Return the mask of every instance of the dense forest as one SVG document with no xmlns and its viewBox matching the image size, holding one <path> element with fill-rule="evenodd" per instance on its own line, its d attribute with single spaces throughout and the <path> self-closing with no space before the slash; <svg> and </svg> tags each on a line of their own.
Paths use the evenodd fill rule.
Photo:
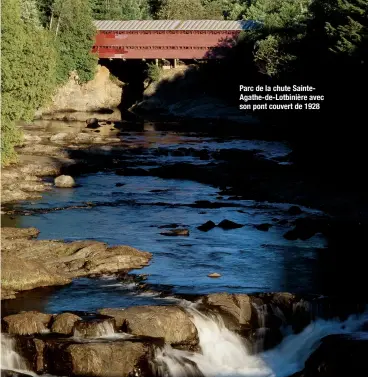
<svg viewBox="0 0 368 377">
<path fill-rule="evenodd" d="M 203 72 L 217 78 L 212 90 L 219 93 L 236 93 L 239 83 L 303 83 L 315 86 L 319 92 L 325 95 L 324 111 L 305 114 L 276 114 L 273 120 L 289 125 L 292 138 L 311 142 L 314 150 L 332 140 L 331 133 L 346 142 L 346 130 L 355 135 L 354 143 L 364 123 L 366 88 L 362 83 L 367 82 L 368 26 L 368 0 L 2 0 L 2 163 L 8 163 L 15 160 L 14 147 L 19 141 L 21 136 L 15 125 L 17 121 L 31 119 L 34 111 L 48 100 L 57 86 L 65 81 L 71 71 L 77 71 L 81 83 L 92 78 L 97 64 L 97 57 L 90 53 L 95 32 L 92 19 L 234 19 L 250 19 L 259 21 L 263 27 L 242 33 L 234 49 L 228 51 L 227 58 L 221 61 L 203 65 Z M 324 123 L 324 127 L 316 128 L 316 119 Z M 342 124 L 346 129 L 341 133 L 336 128 Z M 340 143 L 335 144 L 336 149 L 340 148 Z"/>
</svg>

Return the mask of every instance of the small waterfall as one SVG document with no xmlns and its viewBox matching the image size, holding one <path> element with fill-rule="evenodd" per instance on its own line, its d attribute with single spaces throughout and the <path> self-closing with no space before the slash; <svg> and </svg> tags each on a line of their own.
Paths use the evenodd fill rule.
<svg viewBox="0 0 368 377">
<path fill-rule="evenodd" d="M 305 361 L 318 347 L 323 337 L 334 334 L 347 334 L 359 331 L 361 326 L 368 318 L 368 313 L 361 316 L 353 316 L 344 322 L 334 321 L 318 320 L 312 323 L 299 333 L 286 336 L 278 346 L 271 350 L 254 355 L 250 354 L 249 350 L 243 339 L 225 328 L 224 323 L 217 317 L 206 316 L 192 307 L 186 309 L 191 313 L 193 322 L 198 330 L 201 353 L 190 352 L 174 349 L 167 345 L 163 348 L 156 350 L 155 361 L 157 374 L 162 377 L 196 377 L 200 376 L 207 377 L 287 377 L 303 369 Z"/>
<path fill-rule="evenodd" d="M 4 369 L 16 371 L 27 371 L 27 365 L 24 359 L 16 352 L 16 348 L 15 339 L 10 337 L 5 334 L 1 334 L 1 369 Z"/>
</svg>

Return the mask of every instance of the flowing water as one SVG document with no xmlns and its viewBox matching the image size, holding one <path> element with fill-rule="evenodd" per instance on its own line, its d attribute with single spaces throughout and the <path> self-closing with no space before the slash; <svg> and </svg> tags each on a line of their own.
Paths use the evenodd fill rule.
<svg viewBox="0 0 368 377">
<path fill-rule="evenodd" d="M 3 301 L 3 311 L 8 314 L 25 310 L 37 310 L 54 313 L 70 310 L 93 311 L 103 307 L 125 307 L 137 305 L 177 303 L 177 296 L 205 294 L 216 292 L 244 293 L 281 291 L 322 294 L 328 284 L 328 263 L 321 262 L 321 257 L 326 251 L 326 240 L 318 234 L 306 241 L 289 241 L 282 236 L 292 227 L 292 221 L 299 217 L 322 214 L 316 210 L 302 207 L 302 215 L 294 216 L 287 211 L 293 203 L 273 203 L 244 200 L 221 194 L 218 187 L 190 180 L 160 178 L 156 176 L 120 175 L 111 170 L 76 177 L 79 187 L 72 189 L 55 189 L 44 194 L 41 200 L 16 205 L 12 209 L 28 211 L 33 215 L 19 215 L 4 220 L 20 227 L 34 226 L 41 230 L 40 239 L 62 239 L 66 240 L 89 239 L 103 241 L 112 245 L 125 244 L 153 253 L 151 266 L 132 272 L 146 274 L 149 291 L 140 290 L 136 282 L 122 280 L 114 275 L 103 276 L 98 279 L 81 278 L 66 287 L 41 289 L 20 294 L 17 299 Z M 365 318 L 351 318 L 345 323 L 317 320 L 297 335 L 289 335 L 273 350 L 252 354 L 244 340 L 227 329 L 219 318 L 202 314 L 192 305 L 188 309 L 199 334 L 201 353 L 193 353 L 174 349 L 167 345 L 162 349 L 157 349 L 154 364 L 160 376 L 183 377 L 202 375 L 206 377 L 286 377 L 302 369 L 305 361 L 325 335 L 355 332 Z M 196 151 L 205 149 L 210 155 L 226 150 L 257 150 L 256 154 L 267 160 L 277 161 L 291 151 L 282 143 L 211 137 L 193 133 L 163 132 L 152 130 L 145 132 L 127 132 L 124 138 L 127 147 L 138 148 L 139 152 L 125 156 L 131 166 L 147 168 L 172 165 L 179 162 L 199 166 L 208 163 Z M 2 336 L 2 369 L 26 370 L 26 366 L 15 350 L 12 339 Z M 196 228 L 210 219 L 218 224 L 223 218 L 245 225 L 240 229 L 225 230 L 217 227 L 208 232 L 202 232 Z M 161 234 L 170 224 L 189 229 L 190 236 L 168 237 Z M 101 326 L 99 337 L 108 339 L 123 338 L 129 335 L 116 333 L 107 324 Z M 256 226 L 265 223 L 273 225 L 268 231 L 259 231 Z M 256 307 L 261 322 L 267 307 Z M 223 275 L 218 279 L 211 279 L 206 275 L 215 271 Z M 197 205 L 206 201 L 217 204 L 209 207 Z M 88 202 L 96 203 L 94 207 L 78 208 Z M 82 335 L 76 331 L 73 336 L 80 339 Z M 52 210 L 58 207 L 65 210 Z M 278 308 L 272 308 L 276 314 Z"/>
<path fill-rule="evenodd" d="M 192 307 L 189 311 L 198 330 L 201 353 L 193 353 L 174 349 L 168 345 L 156 351 L 155 359 L 156 367 L 160 376 L 165 377 L 188 377 L 202 375 L 206 377 L 287 377 L 303 369 L 305 362 L 320 343 L 321 339 L 329 335 L 338 334 L 348 334 L 355 333 L 356 338 L 365 333 L 359 333 L 363 323 L 368 319 L 368 313 L 358 316 L 352 316 L 343 322 L 336 320 L 327 321 L 319 319 L 308 326 L 300 333 L 286 336 L 278 346 L 271 350 L 256 354 L 251 354 L 248 346 L 242 338 L 227 329 L 220 318 L 207 316 Z"/>
</svg>

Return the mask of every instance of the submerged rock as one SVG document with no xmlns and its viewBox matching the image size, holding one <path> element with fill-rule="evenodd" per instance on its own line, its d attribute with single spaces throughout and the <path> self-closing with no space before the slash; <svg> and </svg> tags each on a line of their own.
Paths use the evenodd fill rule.
<svg viewBox="0 0 368 377">
<path fill-rule="evenodd" d="M 66 175 L 62 175 L 57 177 L 56 177 L 54 181 L 55 186 L 61 188 L 70 188 L 75 186 L 76 185 L 74 179 L 70 176 Z"/>
<path fill-rule="evenodd" d="M 166 342 L 175 345 L 198 345 L 198 338 L 197 329 L 191 321 L 188 314 L 184 310 L 179 307 L 173 306 L 138 306 L 125 309 L 105 309 L 99 310 L 99 314 L 107 315 L 115 318 L 117 327 L 133 335 L 159 338 L 163 338 Z"/>
<path fill-rule="evenodd" d="M 240 228 L 244 227 L 244 225 L 225 219 L 221 221 L 217 226 L 225 230 L 228 230 Z"/>
<path fill-rule="evenodd" d="M 268 231 L 272 226 L 271 224 L 265 223 L 263 224 L 255 225 L 255 227 L 257 230 L 264 231 Z"/>
<path fill-rule="evenodd" d="M 41 313 L 36 311 L 32 311 L 28 312 L 25 312 L 8 316 L 3 318 L 4 331 L 10 334 L 25 335 L 37 334 L 46 332 L 50 331 L 48 327 L 52 319 L 52 315 L 48 314 Z"/>
<path fill-rule="evenodd" d="M 189 236 L 189 230 L 187 229 L 183 229 L 179 228 L 181 229 L 174 229 L 167 231 L 165 231 L 160 233 L 161 235 L 170 236 Z"/>
</svg>

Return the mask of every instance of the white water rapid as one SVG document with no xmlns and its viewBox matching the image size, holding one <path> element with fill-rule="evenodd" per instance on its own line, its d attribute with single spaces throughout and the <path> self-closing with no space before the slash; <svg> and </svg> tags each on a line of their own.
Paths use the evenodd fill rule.
<svg viewBox="0 0 368 377">
<path fill-rule="evenodd" d="M 23 371 L 28 369 L 26 363 L 20 355 L 16 352 L 15 347 L 15 340 L 12 338 L 4 334 L 1 334 L 1 369 L 7 369 L 17 371 Z"/>
<path fill-rule="evenodd" d="M 242 338 L 227 329 L 220 318 L 206 316 L 192 307 L 186 309 L 191 313 L 193 321 L 198 331 L 202 354 L 173 349 L 169 344 L 162 349 L 156 349 L 156 366 L 158 374 L 163 377 L 188 377 L 202 375 L 206 377 L 287 377 L 303 369 L 305 362 L 312 353 L 319 346 L 321 339 L 328 335 L 337 334 L 347 334 L 359 331 L 361 326 L 368 318 L 368 313 L 360 316 L 351 316 L 346 322 L 317 320 L 304 329 L 301 333 L 289 335 L 274 349 L 255 355 L 251 355 L 247 346 Z"/>
</svg>

